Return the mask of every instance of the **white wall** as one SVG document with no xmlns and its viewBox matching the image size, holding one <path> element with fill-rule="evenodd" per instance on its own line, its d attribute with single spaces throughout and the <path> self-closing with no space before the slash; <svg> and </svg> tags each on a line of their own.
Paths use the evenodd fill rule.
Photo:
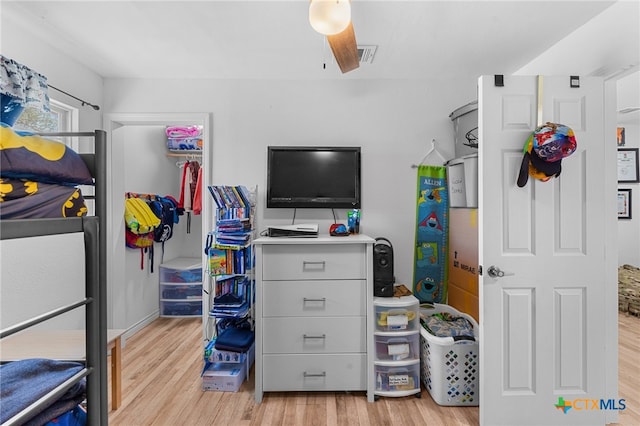
<svg viewBox="0 0 640 426">
<path fill-rule="evenodd" d="M 4 56 L 14 60 L 46 76 L 49 84 L 88 102 L 102 107 L 103 97 L 103 80 L 101 76 L 83 66 L 73 58 L 63 54 L 29 32 L 24 30 L 22 26 L 18 25 L 12 20 L 3 18 L 1 32 L 2 37 L 1 52 Z M 91 131 L 102 128 L 102 111 L 96 111 L 92 108 L 87 106 L 82 107 L 79 102 L 50 88 L 49 97 L 79 108 L 80 131 Z"/>
<path fill-rule="evenodd" d="M 67 235 L 58 237 L 42 237 L 29 239 L 1 241 L 0 246 L 0 256 L 2 263 L 0 275 L 0 324 L 2 328 L 62 305 L 77 301 L 83 297 L 85 287 L 77 285 L 84 282 L 84 265 L 77 260 L 83 258 L 83 243 L 80 235 Z M 92 103 L 101 105 L 103 92 L 102 78 L 70 58 L 53 49 L 18 26 L 14 22 L 2 17 L 2 54 L 46 76 L 50 84 Z M 88 107 L 80 107 L 78 102 L 51 89 L 49 97 L 79 107 L 80 130 L 90 131 L 101 128 L 101 112 Z M 79 310 L 67 314 L 56 320 L 43 325 L 43 327 L 53 327 L 82 328 L 84 323 L 83 313 Z M 80 146 L 83 151 L 90 142 L 82 140 Z M 64 258 L 58 255 L 64 253 Z"/>
<path fill-rule="evenodd" d="M 385 236 L 392 241 L 395 251 L 395 274 L 398 281 L 411 285 L 413 272 L 413 250 L 415 226 L 415 210 L 416 170 L 410 166 L 421 160 L 431 145 L 431 139 L 436 138 L 446 158 L 453 157 L 453 127 L 448 115 L 453 110 L 476 98 L 476 81 L 462 82 L 443 78 L 439 80 L 396 81 L 388 80 L 277 81 L 239 80 L 105 80 L 105 105 L 110 112 L 182 112 L 205 111 L 213 113 L 212 152 L 212 175 L 207 183 L 258 185 L 258 229 L 274 224 L 290 223 L 293 217 L 292 209 L 265 209 L 266 149 L 267 145 L 356 145 L 362 147 L 362 169 L 363 194 L 361 231 L 371 236 Z M 297 211 L 296 222 L 317 222 L 326 234 L 333 219 L 330 210 L 305 209 Z M 338 210 L 338 219 L 344 221 L 347 212 Z"/>
<path fill-rule="evenodd" d="M 112 143 L 124 143 L 124 161 L 119 169 L 123 174 L 125 191 L 143 194 L 173 195 L 178 200 L 180 194 L 181 170 L 176 165 L 177 158 L 167 157 L 165 127 L 158 125 L 141 125 L 139 126 L 123 126 L 114 132 Z M 148 255 L 137 249 L 124 248 L 123 227 L 118 227 L 118 237 L 117 250 L 124 249 L 124 276 L 111 276 L 112 313 L 113 317 L 110 323 L 113 328 L 129 328 L 154 318 L 158 315 L 159 305 L 159 268 L 163 259 L 161 243 L 154 244 L 154 266 L 152 271 Z M 187 234 L 187 216 L 183 215 L 175 226 L 172 238 L 165 242 L 164 260 L 168 261 L 177 257 L 200 257 L 201 225 L 201 216 L 192 214 L 190 232 Z"/>
<path fill-rule="evenodd" d="M 631 198 L 632 204 L 631 210 L 632 216 L 632 220 L 618 220 L 618 265 L 628 264 L 636 266 L 640 266 L 640 183 L 620 183 L 617 188 L 630 188 L 632 196 Z M 640 148 L 640 124 L 622 123 L 619 127 L 625 127 L 626 141 L 624 148 Z"/>
<path fill-rule="evenodd" d="M 628 264 L 640 267 L 640 183 L 619 183 L 618 188 L 631 189 L 631 208 L 632 218 L 628 220 L 618 220 L 618 265 Z M 640 70 L 629 74 L 616 81 L 617 97 L 617 111 L 640 107 Z M 624 148 L 640 148 L 640 111 L 624 114 L 618 113 L 618 127 L 625 127 L 625 143 Z"/>
</svg>

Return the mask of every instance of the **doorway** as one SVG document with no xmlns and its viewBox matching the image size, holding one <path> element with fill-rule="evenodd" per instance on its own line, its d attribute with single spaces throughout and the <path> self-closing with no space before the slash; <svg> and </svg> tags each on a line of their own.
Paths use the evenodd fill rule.
<svg viewBox="0 0 640 426">
<path fill-rule="evenodd" d="M 151 180 L 157 179 L 157 191 L 175 194 L 180 182 L 175 158 L 166 157 L 166 140 L 163 136 L 165 127 L 169 125 L 202 125 L 204 145 L 201 160 L 204 183 L 207 178 L 211 152 L 211 115 L 207 113 L 113 113 L 105 116 L 104 124 L 108 137 L 107 164 L 109 183 L 107 206 L 108 222 L 107 233 L 112 236 L 107 243 L 107 281 L 109 285 L 107 290 L 108 328 L 126 329 L 125 337 L 134 334 L 159 316 L 159 298 L 158 267 L 161 250 L 159 246 L 154 257 L 154 273 L 150 272 L 148 261 L 141 254 L 125 248 L 123 212 L 124 208 L 124 194 L 129 191 L 150 192 L 149 177 L 142 174 L 151 174 Z M 200 218 L 192 220 L 190 233 L 186 235 L 186 223 L 176 224 L 176 234 L 164 247 L 171 245 L 173 252 L 204 258 L 201 249 L 204 243 L 202 229 L 210 229 L 211 224 L 204 211 Z M 153 154 L 137 151 L 135 146 L 150 139 L 157 140 L 157 149 Z M 137 176 L 143 176 L 148 186 L 134 189 L 131 183 Z M 171 189 L 171 181 L 177 182 L 176 189 Z M 171 258 L 171 253 L 167 250 L 167 259 Z M 140 261 L 145 261 L 141 269 Z M 183 215 L 180 222 L 186 221 Z"/>
</svg>

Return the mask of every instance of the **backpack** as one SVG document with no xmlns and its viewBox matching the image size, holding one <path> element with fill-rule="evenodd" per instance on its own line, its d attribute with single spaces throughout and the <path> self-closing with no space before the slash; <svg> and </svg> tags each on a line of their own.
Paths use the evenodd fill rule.
<svg viewBox="0 0 640 426">
<path fill-rule="evenodd" d="M 134 234 L 145 234 L 153 231 L 160 224 L 160 220 L 153 212 L 150 208 L 147 202 L 137 197 L 130 197 L 125 199 L 125 210 L 124 217 L 127 228 Z"/>
<path fill-rule="evenodd" d="M 160 219 L 160 224 L 153 230 L 153 241 L 162 243 L 162 252 L 161 263 L 164 256 L 164 242 L 170 239 L 173 234 L 173 225 L 179 221 L 178 210 L 178 206 L 171 198 L 156 196 L 155 199 L 149 202 L 149 206 L 154 214 Z"/>
<path fill-rule="evenodd" d="M 148 251 L 151 264 L 151 272 L 153 272 L 153 254 L 154 232 L 156 227 L 162 222 L 152 211 L 147 202 L 137 197 L 128 196 L 125 200 L 125 210 L 124 214 L 125 224 L 125 243 L 127 248 L 140 249 L 141 253 L 141 269 L 144 269 L 144 253 Z"/>
<path fill-rule="evenodd" d="M 149 206 L 154 214 L 160 219 L 160 223 L 154 230 L 154 241 L 163 243 L 171 238 L 173 234 L 173 225 L 178 222 L 177 205 L 170 199 L 163 197 L 156 196 L 156 199 L 149 202 Z"/>
</svg>

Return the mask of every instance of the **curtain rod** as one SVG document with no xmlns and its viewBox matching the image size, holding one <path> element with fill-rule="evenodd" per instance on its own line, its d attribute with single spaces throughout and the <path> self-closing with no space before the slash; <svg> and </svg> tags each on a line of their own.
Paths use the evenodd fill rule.
<svg viewBox="0 0 640 426">
<path fill-rule="evenodd" d="M 48 87 L 64 94 L 80 102 L 81 102 L 82 106 L 83 106 L 87 105 L 91 107 L 95 110 L 99 110 L 101 108 L 97 105 L 95 105 L 81 99 L 68 93 L 49 84 L 48 83 Z"/>
</svg>

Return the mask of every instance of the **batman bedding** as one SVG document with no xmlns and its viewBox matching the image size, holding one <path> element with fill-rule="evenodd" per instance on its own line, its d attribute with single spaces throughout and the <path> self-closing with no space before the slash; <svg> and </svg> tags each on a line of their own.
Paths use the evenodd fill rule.
<svg viewBox="0 0 640 426">
<path fill-rule="evenodd" d="M 93 178 L 86 164 L 78 154 L 63 143 L 47 139 L 30 133 L 16 131 L 2 122 L 0 128 L 0 219 L 51 218 L 79 217 L 86 215 L 87 209 L 83 196 L 77 185 L 93 185 Z"/>
</svg>

